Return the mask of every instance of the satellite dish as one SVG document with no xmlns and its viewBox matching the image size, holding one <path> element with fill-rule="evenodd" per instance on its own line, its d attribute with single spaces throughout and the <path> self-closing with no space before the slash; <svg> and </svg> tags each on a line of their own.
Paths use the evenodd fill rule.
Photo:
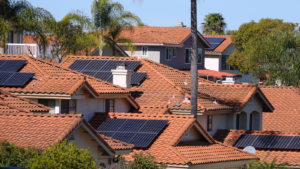
<svg viewBox="0 0 300 169">
<path fill-rule="evenodd" d="M 256 149 L 252 146 L 248 146 L 244 148 L 243 151 L 250 152 L 248 153 L 256 154 Z"/>
</svg>

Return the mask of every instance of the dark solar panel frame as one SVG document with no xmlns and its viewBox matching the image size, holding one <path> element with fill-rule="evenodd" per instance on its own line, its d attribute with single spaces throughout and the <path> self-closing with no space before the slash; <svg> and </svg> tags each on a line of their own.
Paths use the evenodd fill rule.
<svg viewBox="0 0 300 169">
<path fill-rule="evenodd" d="M 129 70 L 133 70 L 133 71 L 139 66 L 141 62 L 139 61 L 126 61 L 123 63 L 127 65 L 127 69 Z"/>
<path fill-rule="evenodd" d="M 131 79 L 131 84 L 137 85 L 144 79 L 147 74 L 146 72 L 133 72 Z"/>
<path fill-rule="evenodd" d="M 0 71 L 5 72 L 16 72 L 28 61 L 26 60 L 7 60 L 1 64 Z M 2 61 L 4 61 L 3 59 Z"/>
<path fill-rule="evenodd" d="M 136 145 L 134 146 L 137 147 L 147 147 L 153 140 L 157 135 L 165 126 L 168 122 L 168 120 L 157 120 L 137 119 L 107 119 L 98 127 L 97 132 L 121 141 Z"/>
<path fill-rule="evenodd" d="M 298 136 L 293 136 L 293 138 L 289 144 L 288 143 L 287 149 L 300 149 L 300 137 Z"/>
<path fill-rule="evenodd" d="M 16 72 L 18 73 L 15 73 L 1 85 L 5 86 L 24 86 L 34 75 L 34 73 L 22 73 Z"/>
<path fill-rule="evenodd" d="M 258 135 L 254 135 L 244 134 L 240 136 L 233 146 L 236 147 L 241 147 L 252 146 L 256 139 L 257 139 Z"/>
<path fill-rule="evenodd" d="M 84 71 L 90 71 L 99 72 L 97 71 L 101 70 L 102 67 L 106 65 L 107 61 L 105 60 L 91 60 L 89 64 L 83 69 L 81 70 Z"/>
<path fill-rule="evenodd" d="M 98 72 L 93 76 L 96 78 L 106 81 L 108 81 L 111 76 L 112 78 L 112 73 L 110 72 Z"/>
<path fill-rule="evenodd" d="M 111 72 L 112 69 L 116 69 L 118 64 L 122 64 L 125 62 L 123 61 L 114 61 L 111 60 L 107 61 L 107 63 L 98 71 L 105 72 Z"/>
<path fill-rule="evenodd" d="M 251 146 L 258 148 L 264 148 L 269 147 L 270 143 L 272 143 L 272 142 L 275 138 L 275 136 L 269 135 L 259 135 L 256 140 Z"/>
<path fill-rule="evenodd" d="M 291 141 L 292 137 L 290 136 L 275 136 L 275 138 L 271 144 L 270 144 L 269 148 L 276 149 L 285 149 L 288 143 Z"/>
</svg>

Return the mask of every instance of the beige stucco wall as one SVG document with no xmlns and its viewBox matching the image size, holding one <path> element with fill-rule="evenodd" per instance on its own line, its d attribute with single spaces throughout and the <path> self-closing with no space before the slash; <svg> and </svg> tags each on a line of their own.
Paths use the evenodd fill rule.
<svg viewBox="0 0 300 169">
<path fill-rule="evenodd" d="M 109 46 L 104 47 L 102 56 L 113 56 L 112 52 L 112 48 L 111 45 L 107 45 Z M 116 48 L 115 47 L 116 53 L 115 52 L 116 56 L 125 56 Z M 92 56 L 100 56 L 100 55 L 98 50 L 97 50 L 90 55 Z"/>
</svg>

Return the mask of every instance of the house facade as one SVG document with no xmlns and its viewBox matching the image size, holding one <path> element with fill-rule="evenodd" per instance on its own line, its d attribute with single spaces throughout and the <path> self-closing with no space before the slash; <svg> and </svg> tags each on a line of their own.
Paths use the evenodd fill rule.
<svg viewBox="0 0 300 169">
<path fill-rule="evenodd" d="M 94 112 L 108 112 L 112 111 L 119 112 L 127 112 L 133 108 L 138 108 L 138 105 L 130 95 L 129 90 L 78 72 L 69 69 L 65 69 L 40 59 L 38 59 L 24 55 L 0 55 L 0 61 L 4 63 L 3 66 L 15 63 L 13 62 L 23 61 L 15 74 L 32 74 L 22 85 L 12 83 L 12 77 L 8 76 L 0 86 L 0 88 L 11 93 L 31 100 L 49 107 L 51 108 L 50 113 L 53 114 L 83 114 L 84 119 L 88 120 L 93 117 Z M 5 71 L 1 73 L 6 73 Z"/>
<path fill-rule="evenodd" d="M 259 80 L 255 80 L 253 74 L 251 73 L 247 74 L 243 74 L 238 71 L 239 70 L 234 70 L 230 65 L 226 63 L 226 61 L 233 52 L 235 48 L 234 44 L 232 44 L 231 35 L 202 35 L 206 38 L 213 43 L 217 40 L 221 40 L 215 44 L 217 45 L 213 47 L 215 48 L 214 49 L 210 48 L 205 50 L 205 69 L 233 74 L 234 75 L 228 75 L 236 78 L 236 82 L 247 83 L 252 83 L 257 84 Z M 223 78 L 217 77 L 214 78 L 221 79 Z"/>
<path fill-rule="evenodd" d="M 247 85 L 235 84 L 231 85 L 217 84 L 211 81 L 199 77 L 198 80 L 199 85 L 198 90 L 198 113 L 197 120 L 205 127 L 209 134 L 214 135 L 218 129 L 249 129 L 262 130 L 262 116 L 263 112 L 273 113 L 273 107 L 262 93 L 260 89 L 255 85 L 251 84 Z M 74 57 L 67 58 L 61 65 L 63 68 L 73 68 L 72 64 L 79 61 L 93 61 L 92 62 L 107 60 L 110 64 L 114 60 L 118 62 L 128 59 L 136 60 L 140 64 L 133 71 L 133 73 L 144 73 L 147 75 L 137 84 L 127 87 L 135 101 L 139 104 L 140 108 L 134 111 L 139 112 L 145 108 L 156 107 L 159 112 L 167 112 L 163 109 L 168 107 L 173 114 L 190 115 L 191 113 L 190 106 L 190 74 L 153 61 L 148 59 L 139 59 L 135 57 L 124 58 L 104 57 Z"/>
<path fill-rule="evenodd" d="M 190 37 L 191 28 L 182 26 L 176 27 L 158 27 L 145 26 L 141 27 L 136 27 L 134 32 L 124 31 L 121 36 L 127 37 L 131 39 L 136 47 L 135 51 L 131 55 L 131 51 L 122 45 L 124 44 L 119 44 L 129 56 L 138 56 L 142 58 L 151 60 L 177 69 L 184 70 L 190 70 L 191 56 L 191 35 Z M 210 45 L 202 35 L 198 31 L 198 39 L 197 43 L 198 51 L 198 69 L 204 69 L 204 49 L 209 47 Z"/>
</svg>

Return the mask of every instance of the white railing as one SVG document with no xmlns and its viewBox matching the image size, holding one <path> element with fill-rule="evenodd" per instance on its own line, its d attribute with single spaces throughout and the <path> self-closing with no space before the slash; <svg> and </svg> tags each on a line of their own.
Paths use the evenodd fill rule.
<svg viewBox="0 0 300 169">
<path fill-rule="evenodd" d="M 35 44 L 31 44 L 13 43 L 7 43 L 7 54 L 26 54 L 30 56 L 32 56 L 36 58 L 43 58 L 47 57 L 48 58 L 52 58 L 51 49 L 52 51 L 53 47 L 52 45 L 47 45 L 46 47 L 45 54 L 42 54 L 44 53 L 40 51 L 39 45 Z"/>
</svg>

